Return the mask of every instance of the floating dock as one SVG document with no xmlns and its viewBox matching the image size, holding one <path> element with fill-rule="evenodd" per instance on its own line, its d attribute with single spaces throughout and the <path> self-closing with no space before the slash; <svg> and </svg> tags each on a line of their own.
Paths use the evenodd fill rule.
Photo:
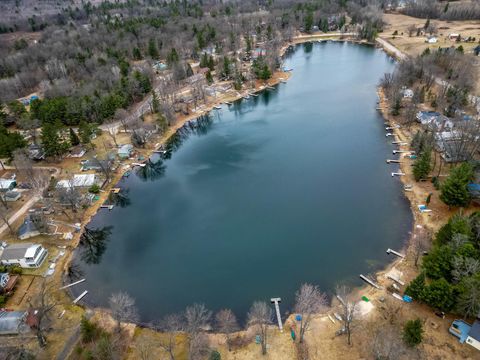
<svg viewBox="0 0 480 360">
<path fill-rule="evenodd" d="M 377 289 L 381 289 L 381 287 L 373 281 L 368 278 L 362 274 L 360 274 L 359 277 L 370 285 L 376 288 Z"/>
<path fill-rule="evenodd" d="M 392 144 L 394 145 L 398 145 L 402 146 L 404 145 L 408 145 L 408 144 L 407 142 L 397 141 L 393 141 Z"/>
<path fill-rule="evenodd" d="M 77 298 L 73 300 L 73 303 L 76 304 L 85 296 L 87 295 L 88 291 L 86 290 L 80 294 Z"/>
<path fill-rule="evenodd" d="M 405 258 L 405 255 L 402 254 L 392 249 L 389 248 L 386 250 L 387 254 L 393 254 L 399 257 L 404 258 Z"/>
<path fill-rule="evenodd" d="M 80 280 L 69 284 L 64 286 L 59 289 L 60 290 L 62 290 L 70 287 L 81 283 L 85 281 L 86 279 L 84 278 Z"/>
<path fill-rule="evenodd" d="M 391 159 L 387 159 L 386 162 L 387 163 L 389 164 L 394 163 L 400 164 L 402 162 L 399 160 Z"/>
</svg>

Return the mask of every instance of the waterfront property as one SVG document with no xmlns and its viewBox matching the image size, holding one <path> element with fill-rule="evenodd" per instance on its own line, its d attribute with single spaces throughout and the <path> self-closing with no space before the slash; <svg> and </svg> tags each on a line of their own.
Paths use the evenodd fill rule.
<svg viewBox="0 0 480 360">
<path fill-rule="evenodd" d="M 474 322 L 472 326 L 466 322 L 462 320 L 454 320 L 451 325 L 449 329 L 450 333 L 458 338 L 460 343 L 466 343 L 474 347 L 480 351 L 480 315 Z"/>
<path fill-rule="evenodd" d="M 58 181 L 57 185 L 57 188 L 69 188 L 73 187 L 75 188 L 77 187 L 86 188 L 90 187 L 95 184 L 99 185 L 101 182 L 98 176 L 94 174 L 75 174 L 71 180 L 62 180 Z"/>
<path fill-rule="evenodd" d="M 41 266 L 47 256 L 48 252 L 42 245 L 29 243 L 27 244 L 16 244 L 8 245 L 4 248 L 0 248 L 0 263 L 4 265 L 17 265 L 24 268 L 37 268 Z"/>
<path fill-rule="evenodd" d="M 130 157 L 133 153 L 133 146 L 130 144 L 123 144 L 125 145 L 121 145 L 118 150 L 117 153 L 120 159 L 126 159 Z"/>
<path fill-rule="evenodd" d="M 384 121 L 376 110 L 376 85 L 384 73 L 392 70 L 393 64 L 384 53 L 371 47 L 342 43 L 303 44 L 285 60 L 285 66 L 294 69 L 290 80 L 247 100 L 237 101 L 183 126 L 165 146 L 166 154 L 156 154 L 142 167 L 136 167 L 121 182 L 123 200 L 110 211 L 99 211 L 88 225 L 88 244 L 77 249 L 75 259 L 88 280 L 72 289 L 75 298 L 87 290 L 89 295 L 81 301 L 107 307 L 109 295 L 119 291 L 126 291 L 135 297 L 143 321 L 161 318 L 165 314 L 182 311 L 188 305 L 201 302 L 214 311 L 228 306 L 242 319 L 254 300 L 282 297 L 282 312 L 290 308 L 296 291 L 303 282 L 318 284 L 324 292 L 333 290 L 338 282 L 361 285 L 359 274 L 370 274 L 383 267 L 390 260 L 384 249 L 399 249 L 411 229 L 411 212 L 398 178 L 391 179 L 391 171 L 398 172 L 398 164 L 392 164 L 388 170 L 384 164 L 385 156 L 396 149 L 384 135 Z M 351 184 L 361 184 L 362 191 Z"/>
<path fill-rule="evenodd" d="M 20 227 L 17 232 L 17 235 L 20 240 L 25 240 L 32 237 L 40 235 L 40 232 L 37 227 L 32 218 L 32 214 L 30 214 L 26 216 L 24 221 Z"/>
</svg>

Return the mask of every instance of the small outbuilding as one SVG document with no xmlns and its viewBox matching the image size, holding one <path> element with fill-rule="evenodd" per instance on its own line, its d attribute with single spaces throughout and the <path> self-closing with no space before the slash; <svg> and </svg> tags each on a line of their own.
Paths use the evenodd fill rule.
<svg viewBox="0 0 480 360">
<path fill-rule="evenodd" d="M 9 202 L 14 202 L 20 199 L 21 197 L 21 193 L 17 191 L 8 191 L 4 193 L 2 197 L 3 197 L 4 201 Z"/>
<path fill-rule="evenodd" d="M 32 219 L 32 218 L 29 214 L 25 219 L 23 223 L 18 230 L 17 234 L 20 240 L 26 240 L 26 239 L 40 235 L 40 232 Z"/>
<path fill-rule="evenodd" d="M 117 152 L 118 155 L 120 159 L 126 159 L 130 157 L 132 155 L 133 151 L 133 145 L 129 144 L 125 144 L 121 146 L 120 147 Z"/>
<path fill-rule="evenodd" d="M 0 335 L 16 335 L 22 332 L 23 330 L 28 329 L 28 327 L 25 322 L 26 318 L 28 314 L 26 311 L 0 311 Z"/>
<path fill-rule="evenodd" d="M 15 179 L 8 179 L 0 178 L 0 190 L 1 192 L 5 192 L 9 191 L 13 189 L 17 186 L 17 183 Z"/>
</svg>

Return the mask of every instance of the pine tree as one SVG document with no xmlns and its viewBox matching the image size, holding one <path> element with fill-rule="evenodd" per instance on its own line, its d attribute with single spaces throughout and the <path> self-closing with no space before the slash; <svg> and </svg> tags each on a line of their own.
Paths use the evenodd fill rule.
<svg viewBox="0 0 480 360">
<path fill-rule="evenodd" d="M 72 146 L 76 146 L 80 144 L 80 140 L 78 136 L 72 128 L 69 129 L 70 142 Z"/>
<path fill-rule="evenodd" d="M 422 296 L 425 286 L 425 276 L 422 272 L 413 280 L 410 283 L 405 290 L 405 294 L 410 295 L 413 299 L 417 300 L 421 300 Z"/>
<path fill-rule="evenodd" d="M 152 90 L 152 104 L 151 102 L 152 109 L 152 113 L 158 113 L 160 109 L 160 105 L 159 100 L 155 91 L 156 90 Z"/>
<path fill-rule="evenodd" d="M 467 186 L 469 182 L 473 179 L 474 175 L 472 166 L 468 163 L 464 163 L 452 169 L 449 176 L 441 186 L 441 191 L 440 198 L 444 203 L 450 207 L 455 206 L 461 206 L 463 207 L 468 205 L 470 201 L 470 195 Z"/>
<path fill-rule="evenodd" d="M 403 338 L 406 344 L 411 347 L 415 347 L 421 343 L 423 339 L 423 329 L 421 320 L 417 318 L 417 319 L 413 320 L 409 320 L 405 325 L 403 331 Z"/>
<path fill-rule="evenodd" d="M 150 39 L 148 45 L 148 52 L 149 56 L 153 59 L 158 58 L 159 55 L 157 47 L 155 43 L 154 39 Z"/>
<path fill-rule="evenodd" d="M 44 123 L 42 127 L 42 143 L 45 153 L 46 157 L 57 157 L 62 155 L 68 150 L 69 144 L 62 139 L 59 133 L 61 129 L 61 123 L 59 121 L 52 123 Z"/>
<path fill-rule="evenodd" d="M 415 161 L 413 168 L 413 174 L 416 181 L 419 181 L 426 178 L 430 172 L 431 170 L 431 152 L 430 148 L 426 148 L 422 153 L 419 158 Z"/>
<path fill-rule="evenodd" d="M 136 60 L 140 60 L 142 59 L 142 55 L 139 48 L 137 47 L 136 46 L 133 50 L 133 54 L 132 54 L 134 59 Z"/>
<path fill-rule="evenodd" d="M 89 144 L 91 141 L 91 137 L 93 133 L 91 125 L 84 121 L 81 121 L 79 125 L 79 133 L 82 144 Z"/>
<path fill-rule="evenodd" d="M 211 85 L 213 82 L 213 78 L 211 73 L 210 70 L 206 73 L 206 79 L 209 85 Z"/>
</svg>

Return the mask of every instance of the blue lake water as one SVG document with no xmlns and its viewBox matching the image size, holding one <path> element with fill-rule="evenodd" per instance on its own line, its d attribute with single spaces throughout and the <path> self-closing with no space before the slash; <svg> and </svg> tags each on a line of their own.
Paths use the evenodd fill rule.
<svg viewBox="0 0 480 360">
<path fill-rule="evenodd" d="M 124 290 L 135 297 L 143 322 L 157 319 L 168 313 L 180 311 L 193 302 L 203 302 L 211 309 L 232 308 L 242 319 L 254 300 L 281 297 L 283 312 L 291 306 L 295 292 L 303 281 L 318 284 L 324 291 L 332 291 L 336 283 L 362 284 L 357 275 L 372 273 L 381 268 L 390 260 L 384 251 L 389 247 L 401 248 L 411 229 L 412 216 L 398 180 L 390 175 L 394 166 L 385 164 L 385 159 L 391 157 L 391 138 L 386 138 L 383 120 L 376 110 L 376 87 L 383 74 L 392 70 L 394 65 L 384 53 L 374 48 L 346 43 L 301 44 L 285 60 L 285 65 L 294 69 L 288 82 L 258 96 L 212 112 L 210 116 L 180 130 L 170 143 L 168 156 L 162 159 L 155 155 L 152 164 L 119 183 L 125 192 L 127 206 L 117 206 L 111 211 L 101 210 L 87 227 L 92 229 L 111 225 L 111 233 L 102 251 L 94 251 L 94 258 L 83 255 L 80 247 L 77 257 L 87 281 L 74 291 L 88 290 L 87 303 L 105 306 L 111 293 Z"/>
</svg>

